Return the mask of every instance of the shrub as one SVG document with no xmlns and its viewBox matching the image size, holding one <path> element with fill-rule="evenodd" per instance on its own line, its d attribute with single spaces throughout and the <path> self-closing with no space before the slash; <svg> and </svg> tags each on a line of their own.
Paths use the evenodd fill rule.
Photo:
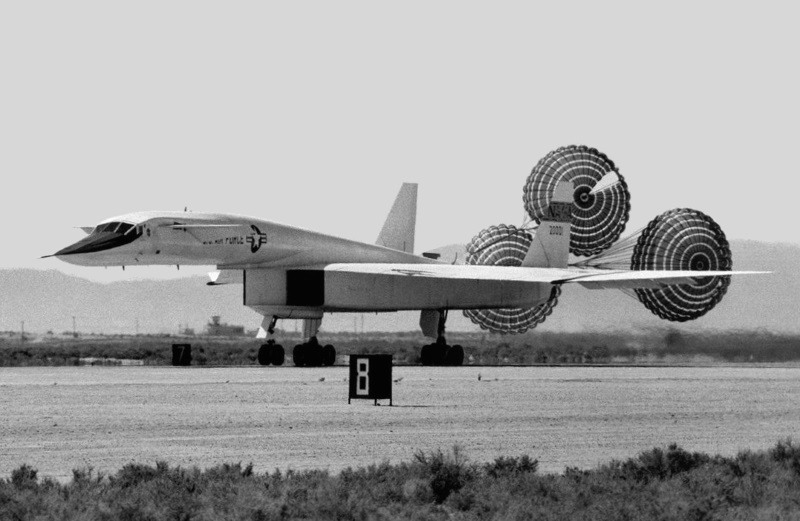
<svg viewBox="0 0 800 521">
<path fill-rule="evenodd" d="M 590 470 L 567 468 L 562 475 L 537 475 L 538 462 L 528 456 L 502 457 L 486 464 L 469 464 L 458 445 L 449 452 L 417 452 L 410 463 L 374 465 L 344 470 L 336 477 L 324 470 L 290 471 L 258 475 L 250 465 L 224 464 L 201 471 L 197 467 L 187 470 L 160 462 L 154 466 L 129 464 L 107 480 L 90 469 L 74 470 L 72 483 L 61 485 L 48 479 L 38 480 L 36 470 L 25 464 L 11 473 L 10 479 L 0 481 L 0 519 L 343 519 L 649 519 L 676 520 L 693 519 L 795 519 L 800 500 L 800 479 L 794 466 L 800 450 L 788 439 L 765 452 L 740 452 L 735 458 L 689 453 L 676 445 L 648 450 L 631 459 Z"/>
<path fill-rule="evenodd" d="M 169 470 L 168 464 L 162 461 L 158 461 L 155 468 L 144 464 L 130 463 L 125 465 L 122 469 L 117 472 L 116 476 L 110 478 L 112 483 L 121 488 L 126 488 L 135 487 L 141 484 L 146 483 L 155 479 L 161 475 L 166 474 Z"/>
<path fill-rule="evenodd" d="M 422 467 L 424 475 L 428 477 L 429 486 L 436 502 L 441 503 L 446 500 L 451 493 L 461 490 L 467 482 L 473 479 L 475 475 L 475 468 L 468 465 L 460 447 L 455 444 L 451 453 L 446 455 L 441 450 L 428 454 L 418 450 L 414 455 L 414 460 Z"/>
<path fill-rule="evenodd" d="M 620 464 L 612 465 L 623 478 L 645 483 L 655 480 L 665 480 L 682 473 L 688 472 L 710 461 L 710 456 L 699 453 L 690 453 L 672 443 L 666 450 L 658 447 L 641 453 L 637 458 L 628 460 Z"/>
<path fill-rule="evenodd" d="M 26 464 L 24 464 L 12 471 L 10 482 L 16 488 L 20 490 L 29 489 L 35 489 L 38 485 L 37 470 Z"/>
<path fill-rule="evenodd" d="M 518 458 L 510 457 L 497 457 L 494 462 L 485 464 L 484 471 L 487 476 L 494 478 L 525 473 L 536 473 L 538 466 L 538 460 L 532 460 L 528 455 L 524 455 Z"/>
<path fill-rule="evenodd" d="M 769 455 L 773 461 L 783 464 L 792 469 L 796 474 L 800 475 L 800 448 L 792 442 L 791 437 L 778 442 L 775 447 L 769 450 Z"/>
</svg>

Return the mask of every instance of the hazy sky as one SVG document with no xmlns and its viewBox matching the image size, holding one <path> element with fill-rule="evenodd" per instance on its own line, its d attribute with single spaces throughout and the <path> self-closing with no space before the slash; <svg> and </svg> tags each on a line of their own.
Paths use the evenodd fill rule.
<svg viewBox="0 0 800 521">
<path fill-rule="evenodd" d="M 5 195 L 0 209 L 3 243 L 0 267 L 55 268 L 96 280 L 121 279 L 160 274 L 159 269 L 108 270 L 73 267 L 53 259 L 39 260 L 83 236 L 78 227 L 134 210 L 207 210 L 251 215 L 372 243 L 402 181 L 420 182 L 417 252 L 468 240 L 488 224 L 523 222 L 522 186 L 533 165 L 550 150 L 569 144 L 593 145 L 615 160 L 633 195 L 629 232 L 642 227 L 656 214 L 675 207 L 692 207 L 712 215 L 730 237 L 800 243 L 796 221 L 800 103 L 798 8 L 795 2 L 671 2 L 667 3 L 553 2 L 541 7 L 531 2 L 192 2 L 3 2 L 0 6 L 0 166 Z"/>
</svg>

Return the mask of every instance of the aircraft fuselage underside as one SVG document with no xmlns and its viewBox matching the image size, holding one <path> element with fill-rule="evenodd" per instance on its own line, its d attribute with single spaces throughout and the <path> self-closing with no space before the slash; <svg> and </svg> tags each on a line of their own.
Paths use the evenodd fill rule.
<svg viewBox="0 0 800 521">
<path fill-rule="evenodd" d="M 424 277 L 369 274 L 327 271 L 323 269 L 269 270 L 244 270 L 243 282 L 244 304 L 265 315 L 275 315 L 284 318 L 309 318 L 318 316 L 323 312 L 372 312 L 431 309 L 436 310 L 451 309 L 532 307 L 547 301 L 553 285 L 533 282 L 523 283 L 498 280 L 434 279 Z"/>
</svg>

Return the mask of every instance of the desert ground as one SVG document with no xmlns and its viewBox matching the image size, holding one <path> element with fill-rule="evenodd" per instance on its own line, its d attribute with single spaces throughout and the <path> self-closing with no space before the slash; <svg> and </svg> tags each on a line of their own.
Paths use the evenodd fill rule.
<svg viewBox="0 0 800 521">
<path fill-rule="evenodd" d="M 566 467 L 589 468 L 611 460 L 632 457 L 640 451 L 675 442 L 687 450 L 732 455 L 744 449 L 761 450 L 800 433 L 800 368 L 780 366 L 742 367 L 394 367 L 394 405 L 374 406 L 371 401 L 348 401 L 348 368 L 240 367 L 46 367 L 0 368 L 0 478 L 26 462 L 39 470 L 40 476 L 70 479 L 74 468 L 90 468 L 111 474 L 129 462 L 150 463 L 163 459 L 173 465 L 205 467 L 226 462 L 252 462 L 257 471 L 318 468 L 336 472 L 346 467 L 409 460 L 417 450 L 448 450 L 458 444 L 472 461 L 489 461 L 499 456 L 529 455 L 539 460 L 542 472 L 561 472 Z"/>
</svg>

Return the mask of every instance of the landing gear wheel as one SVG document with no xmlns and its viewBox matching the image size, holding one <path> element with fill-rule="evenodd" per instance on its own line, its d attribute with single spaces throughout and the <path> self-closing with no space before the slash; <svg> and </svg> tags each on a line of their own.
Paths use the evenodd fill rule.
<svg viewBox="0 0 800 521">
<path fill-rule="evenodd" d="M 322 365 L 323 356 L 322 353 L 323 348 L 319 344 L 313 336 L 312 338 L 308 343 L 304 344 L 306 366 L 313 367 L 317 367 Z"/>
<path fill-rule="evenodd" d="M 270 353 L 272 345 L 268 344 L 262 344 L 258 351 L 257 360 L 260 365 L 265 366 L 269 365 L 271 362 L 271 353 Z"/>
<path fill-rule="evenodd" d="M 262 344 L 259 349 L 257 357 L 258 363 L 263 366 L 273 364 L 277 366 L 283 365 L 285 357 L 284 347 L 279 344 L 275 344 L 275 341 L 271 341 L 266 344 Z"/>
<path fill-rule="evenodd" d="M 420 363 L 424 366 L 428 366 L 432 365 L 431 360 L 431 353 L 432 345 L 425 345 L 421 348 L 420 357 Z"/>
<path fill-rule="evenodd" d="M 335 364 L 336 358 L 336 353 L 335 348 L 330 344 L 326 344 L 322 349 L 322 365 L 327 366 L 331 366 Z"/>
<path fill-rule="evenodd" d="M 329 366 L 334 364 L 336 356 L 336 352 L 333 346 L 329 344 L 324 347 L 320 345 L 315 337 L 312 337 L 309 342 L 295 346 L 293 353 L 293 361 L 295 366 L 316 367 L 325 365 Z"/>
<path fill-rule="evenodd" d="M 420 361 L 423 366 L 437 366 L 450 365 L 454 366 L 463 364 L 464 352 L 462 346 L 458 345 L 452 347 L 447 344 L 445 336 L 445 325 L 448 313 L 448 309 L 443 309 L 438 311 L 438 335 L 435 343 L 423 346 L 420 353 Z"/>
<path fill-rule="evenodd" d="M 444 365 L 451 366 L 459 366 L 463 365 L 464 355 L 464 351 L 462 345 L 454 345 L 447 349 L 444 361 Z"/>
<path fill-rule="evenodd" d="M 447 352 L 448 346 L 445 344 L 437 342 L 437 343 L 432 345 L 433 349 L 432 351 L 433 355 L 433 365 L 440 366 L 445 365 L 445 360 Z"/>
<path fill-rule="evenodd" d="M 448 347 L 447 345 L 437 341 L 437 343 L 426 345 L 422 347 L 420 359 L 423 366 L 439 366 L 446 365 L 445 359 Z"/>
<path fill-rule="evenodd" d="M 285 351 L 283 347 L 279 344 L 273 344 L 269 352 L 270 358 L 271 363 L 277 366 L 282 366 L 285 360 Z"/>
<path fill-rule="evenodd" d="M 421 348 L 420 359 L 421 365 L 426 366 L 459 366 L 463 365 L 464 355 L 464 348 L 460 345 L 449 346 L 437 340 L 437 343 L 425 345 Z"/>
<path fill-rule="evenodd" d="M 294 365 L 298 367 L 302 367 L 307 364 L 306 349 L 305 350 L 306 344 L 299 344 L 294 347 L 292 356 Z"/>
</svg>

